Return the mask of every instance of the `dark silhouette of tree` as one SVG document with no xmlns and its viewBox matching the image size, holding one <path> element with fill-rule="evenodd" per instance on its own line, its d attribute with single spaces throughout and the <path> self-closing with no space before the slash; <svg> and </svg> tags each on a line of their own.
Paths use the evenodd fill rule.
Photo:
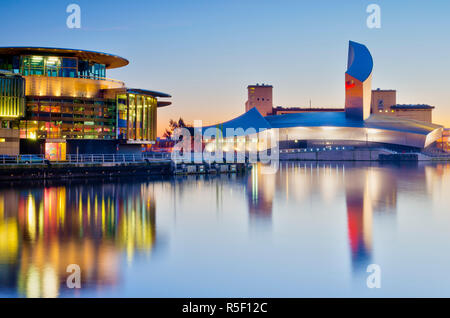
<svg viewBox="0 0 450 318">
<path fill-rule="evenodd" d="M 166 129 L 163 135 L 164 138 L 171 139 L 172 136 L 175 129 L 180 128 L 190 128 L 191 126 L 186 124 L 182 118 L 180 117 L 177 122 L 171 119 L 170 119 L 169 123 L 169 127 L 167 128 Z"/>
</svg>

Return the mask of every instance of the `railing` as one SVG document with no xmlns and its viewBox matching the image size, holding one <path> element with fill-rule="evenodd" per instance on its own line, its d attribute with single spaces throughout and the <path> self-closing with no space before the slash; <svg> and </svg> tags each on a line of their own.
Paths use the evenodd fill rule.
<svg viewBox="0 0 450 318">
<path fill-rule="evenodd" d="M 160 153 L 146 153 L 144 154 L 77 154 L 70 154 L 66 155 L 66 162 L 71 163 L 129 163 L 136 162 L 155 161 L 167 159 L 170 159 L 170 154 Z"/>
<path fill-rule="evenodd" d="M 94 80 L 97 80 L 108 81 L 116 83 L 121 84 L 121 86 L 125 86 L 125 83 L 122 81 L 114 79 L 104 77 L 96 76 L 77 75 L 75 77 L 61 76 L 49 76 L 45 74 L 39 74 L 41 75 L 33 74 L 23 75 L 25 76 L 30 76 L 49 77 L 54 77 L 73 78 L 71 79 L 78 78 Z"/>
<path fill-rule="evenodd" d="M 121 84 L 124 86 L 125 85 L 123 81 L 118 80 L 104 77 L 96 76 L 92 76 L 78 75 L 78 76 L 74 78 L 78 78 L 88 79 L 95 80 L 100 80 L 113 82 Z"/>
<path fill-rule="evenodd" d="M 334 151 L 351 150 L 356 149 L 352 146 L 343 146 L 339 147 L 318 147 L 304 148 L 288 149 L 284 149 L 280 150 L 280 154 L 287 153 L 300 153 L 317 152 Z"/>
<path fill-rule="evenodd" d="M 30 155 L 26 154 L 14 156 L 4 155 L 0 155 L 0 165 L 12 165 L 23 164 L 28 165 L 51 164 L 59 164 L 64 163 L 75 164 L 80 163 L 87 164 L 120 163 L 134 163 L 154 161 L 161 161 L 170 160 L 172 154 L 168 153 L 145 153 L 143 154 L 77 154 L 67 154 L 65 160 L 54 160 L 50 161 L 43 155 Z"/>
</svg>

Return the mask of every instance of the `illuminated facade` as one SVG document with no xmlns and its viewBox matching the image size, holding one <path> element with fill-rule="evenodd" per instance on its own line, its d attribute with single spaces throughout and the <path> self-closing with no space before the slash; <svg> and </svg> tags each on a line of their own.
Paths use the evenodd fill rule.
<svg viewBox="0 0 450 318">
<path fill-rule="evenodd" d="M 19 134 L 18 130 L 10 129 L 10 122 L 16 120 L 24 116 L 25 110 L 25 81 L 23 77 L 8 71 L 0 70 L 0 155 L 4 155 L 11 154 L 15 155 L 19 153 Z"/>
<path fill-rule="evenodd" d="M 437 144 L 438 148 L 439 148 L 447 152 L 450 152 L 450 130 L 449 128 L 445 128 L 442 134 L 442 138 L 438 140 Z"/>
<path fill-rule="evenodd" d="M 14 85 L 14 93 L 18 98 L 15 105 L 3 104 L 4 96 L 0 97 L 0 111 L 2 116 L 9 115 L 8 128 L 20 130 L 21 152 L 38 153 L 56 152 L 60 154 L 89 152 L 113 153 L 122 148 L 126 151 L 140 151 L 142 147 L 153 143 L 156 138 L 157 120 L 157 107 L 168 106 L 171 102 L 158 102 L 159 97 L 172 97 L 168 94 L 147 90 L 127 88 L 123 82 L 107 78 L 105 74 L 107 70 L 125 66 L 130 62 L 118 56 L 97 52 L 55 48 L 17 47 L 0 48 L 0 69 L 8 70 L 9 82 L 22 82 L 23 87 L 21 91 L 18 83 Z M 0 84 L 1 92 L 12 85 L 5 82 L 2 77 Z M 105 143 L 101 141 L 117 141 Z"/>
</svg>

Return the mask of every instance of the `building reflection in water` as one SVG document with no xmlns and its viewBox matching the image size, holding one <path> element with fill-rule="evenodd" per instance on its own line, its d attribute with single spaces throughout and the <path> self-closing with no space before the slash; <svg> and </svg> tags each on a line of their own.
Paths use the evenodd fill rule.
<svg viewBox="0 0 450 318">
<path fill-rule="evenodd" d="M 300 206 L 299 211 L 306 206 L 312 206 L 316 202 L 321 201 L 337 208 L 336 203 L 343 192 L 345 196 L 345 202 L 347 218 L 347 229 L 352 268 L 355 271 L 366 271 L 367 265 L 373 262 L 372 256 L 373 250 L 373 224 L 374 218 L 395 218 L 397 207 L 397 194 L 399 187 L 408 188 L 408 192 L 415 187 L 420 191 L 427 188 L 431 188 L 432 180 L 436 179 L 440 180 L 439 171 L 444 170 L 437 167 L 419 166 L 415 164 L 388 165 L 372 164 L 372 165 L 352 163 L 285 162 L 280 165 L 280 171 L 276 174 L 261 174 L 261 164 L 255 165 L 247 179 L 246 192 L 250 223 L 263 220 L 271 224 L 274 207 L 273 201 L 276 197 L 283 196 L 283 201 Z M 398 184 L 399 180 L 406 184 Z M 432 193 L 432 188 L 427 190 Z"/>
<path fill-rule="evenodd" d="M 136 184 L 122 185 L 109 184 L 51 187 L 21 191 L 13 190 L 1 190 L 0 195 L 0 265 L 0 288 L 16 288 L 19 295 L 30 297 L 57 297 L 65 287 L 67 276 L 66 268 L 70 264 L 78 264 L 82 270 L 81 280 L 84 287 L 98 287 L 116 284 L 119 278 L 121 255 L 125 254 L 129 263 L 138 255 L 150 253 L 156 241 L 155 224 L 155 205 L 152 184 Z"/>
<path fill-rule="evenodd" d="M 262 169 L 261 164 L 257 164 L 252 167 L 250 175 L 247 180 L 246 191 L 248 206 L 250 224 L 256 223 L 260 224 L 261 222 L 271 224 L 272 220 L 273 199 L 274 199 L 277 180 L 277 174 L 262 173 Z"/>
<path fill-rule="evenodd" d="M 397 204 L 397 178 L 394 170 L 387 167 L 383 168 L 375 167 L 363 168 L 359 168 L 347 169 L 345 175 L 345 183 L 348 229 L 348 233 L 352 259 L 352 266 L 354 271 L 366 271 L 367 266 L 372 263 L 373 235 L 373 224 L 374 214 L 387 213 L 395 215 Z"/>
</svg>

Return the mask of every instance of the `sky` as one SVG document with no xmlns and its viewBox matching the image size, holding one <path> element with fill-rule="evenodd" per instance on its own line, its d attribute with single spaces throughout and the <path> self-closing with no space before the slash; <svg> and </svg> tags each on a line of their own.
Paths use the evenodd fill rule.
<svg viewBox="0 0 450 318">
<path fill-rule="evenodd" d="M 352 40 L 365 44 L 371 52 L 374 60 L 372 88 L 396 89 L 398 104 L 429 104 L 435 106 L 433 122 L 450 127 L 450 80 L 448 76 L 450 68 L 450 1 L 384 0 L 376 1 L 348 0 L 344 1 L 260 0 L 94 0 L 32 0 L 1 1 L 0 46 L 41 46 L 85 49 L 115 54 L 127 58 L 131 63 L 124 68 L 109 70 L 106 77 L 122 80 L 129 87 L 162 91 L 172 95 L 172 106 L 158 109 L 158 135 L 162 134 L 170 119 L 184 118 L 188 122 L 201 119 L 204 124 L 213 124 L 234 118 L 244 112 L 248 84 L 269 83 L 274 87 L 274 104 L 288 107 L 307 106 L 326 107 L 344 107 L 344 74 L 346 70 L 348 41 Z M 81 29 L 68 29 L 66 8 L 73 2 L 81 7 Z M 367 28 L 367 6 L 373 3 L 381 7 L 381 29 Z"/>
</svg>

